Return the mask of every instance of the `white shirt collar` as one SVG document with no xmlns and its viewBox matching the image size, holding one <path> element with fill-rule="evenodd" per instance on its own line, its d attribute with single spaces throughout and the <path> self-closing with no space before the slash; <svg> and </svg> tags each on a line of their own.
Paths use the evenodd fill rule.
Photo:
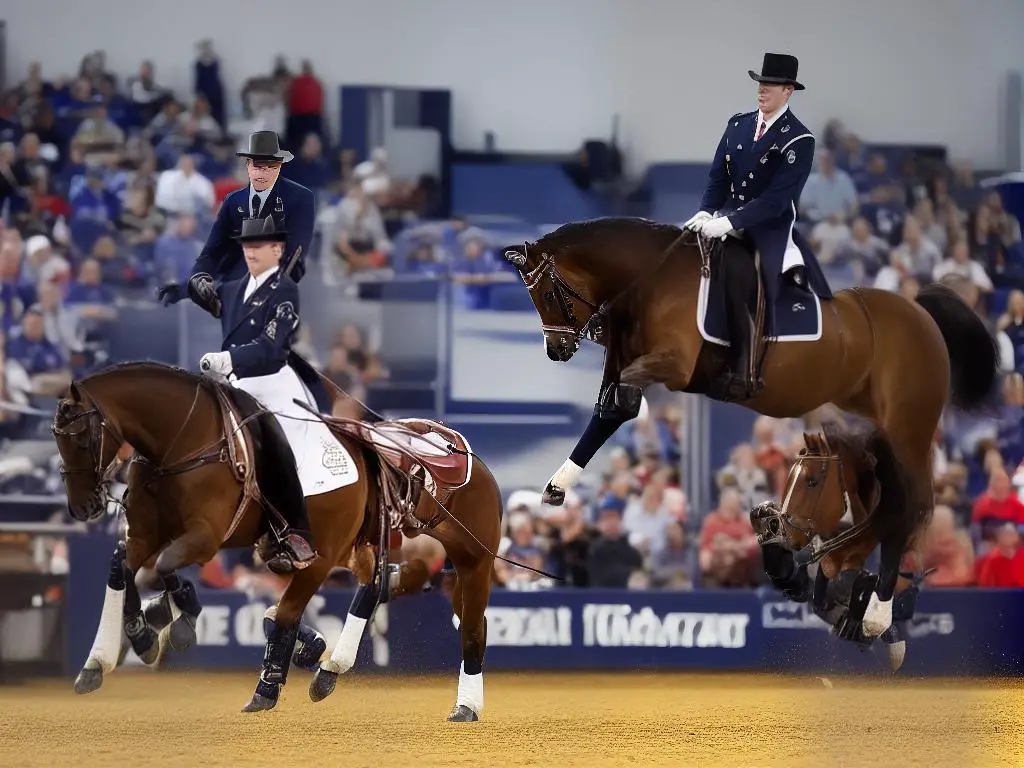
<svg viewBox="0 0 1024 768">
<path fill-rule="evenodd" d="M 273 185 L 265 190 L 263 191 L 255 191 L 251 183 L 250 184 L 248 190 L 248 204 L 250 217 L 254 217 L 258 213 L 252 210 L 252 203 L 251 203 L 253 195 L 257 195 L 260 200 L 261 209 L 266 207 L 266 201 L 273 189 Z"/>
<path fill-rule="evenodd" d="M 788 109 L 788 102 L 786 105 L 772 116 L 766 120 L 765 134 L 772 126 Z M 756 136 L 762 121 L 765 121 L 765 117 L 761 110 L 758 110 L 757 117 L 757 121 L 755 127 L 755 136 Z"/>
<path fill-rule="evenodd" d="M 279 266 L 275 266 L 263 273 L 257 277 L 249 276 L 245 291 L 244 300 L 247 301 L 257 289 L 261 286 L 274 274 L 279 270 Z"/>
</svg>

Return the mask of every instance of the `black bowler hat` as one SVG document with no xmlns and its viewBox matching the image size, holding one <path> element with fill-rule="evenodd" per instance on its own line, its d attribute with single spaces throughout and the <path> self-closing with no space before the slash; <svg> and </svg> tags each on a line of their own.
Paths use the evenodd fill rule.
<svg viewBox="0 0 1024 768">
<path fill-rule="evenodd" d="M 803 90 L 804 86 L 797 81 L 798 67 L 798 59 L 794 56 L 785 54 L 765 53 L 764 55 L 761 73 L 759 74 L 752 70 L 747 71 L 749 75 L 753 80 L 763 83 L 785 85 L 793 85 L 795 90 Z"/>
<path fill-rule="evenodd" d="M 235 155 L 258 160 L 289 162 L 293 158 L 293 154 L 280 148 L 278 134 L 273 131 L 256 131 L 250 134 L 248 148 L 244 151 L 237 151 Z"/>
<path fill-rule="evenodd" d="M 287 232 L 283 227 L 279 226 L 271 214 L 264 218 L 248 218 L 243 220 L 240 234 L 232 237 L 240 242 L 255 241 L 286 241 Z"/>
</svg>

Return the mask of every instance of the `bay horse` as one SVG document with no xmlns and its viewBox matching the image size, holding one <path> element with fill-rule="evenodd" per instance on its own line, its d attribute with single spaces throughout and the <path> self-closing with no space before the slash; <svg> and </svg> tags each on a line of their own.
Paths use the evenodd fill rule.
<svg viewBox="0 0 1024 768">
<path fill-rule="evenodd" d="M 910 547 L 930 518 L 930 509 L 913 507 L 906 496 L 913 486 L 885 434 L 876 427 L 845 428 L 826 423 L 818 434 L 803 433 L 804 446 L 791 466 L 781 504 L 771 499 L 750 510 L 750 519 L 761 549 L 765 571 L 772 585 L 794 602 L 810 602 L 814 612 L 827 622 L 836 636 L 868 647 L 875 639 L 865 635 L 857 616 L 862 614 L 879 577 L 863 569 L 866 561 L 880 541 L 889 536 L 906 536 Z M 892 670 L 898 672 L 906 653 L 906 636 L 901 625 L 912 618 L 919 584 L 925 575 L 902 574 L 912 585 L 894 597 L 893 624 L 880 635 Z M 823 549 L 813 583 L 808 575 L 808 561 L 797 556 L 813 544 Z M 901 516 L 878 514 L 879 509 L 905 509 L 914 513 Z"/>
<path fill-rule="evenodd" d="M 678 391 L 726 399 L 714 386 L 725 366 L 724 346 L 706 341 L 697 322 L 702 280 L 723 269 L 743 272 L 759 285 L 754 259 L 740 240 L 709 242 L 677 227 L 641 219 L 611 218 L 567 224 L 533 242 L 508 248 L 504 254 L 525 282 L 541 322 L 548 358 L 568 362 L 586 337 L 606 347 L 604 370 L 594 415 L 572 453 L 546 485 L 544 496 L 548 503 L 561 504 L 566 490 L 618 427 L 638 414 L 642 390 L 656 382 Z M 883 290 L 853 287 L 821 300 L 820 339 L 771 344 L 759 333 L 761 389 L 739 404 L 761 415 L 798 418 L 829 402 L 882 428 L 907 476 L 906 509 L 877 509 L 880 516 L 920 520 L 933 505 L 930 463 L 932 438 L 947 400 L 968 411 L 982 405 L 993 388 L 997 372 L 997 347 L 981 319 L 952 291 L 941 285 L 924 286 L 914 301 Z M 881 576 L 862 617 L 866 636 L 878 636 L 890 626 L 899 564 L 914 526 L 896 525 L 881 540 Z"/>
<path fill-rule="evenodd" d="M 255 462 L 260 455 L 275 462 L 295 461 L 278 421 L 247 393 L 176 367 L 147 361 L 116 365 L 72 383 L 58 403 L 51 429 L 61 458 L 70 515 L 80 521 L 96 522 L 105 515 L 110 480 L 118 464 L 117 454 L 127 442 L 133 449 L 123 507 L 127 525 L 126 539 L 112 555 L 103 612 L 94 647 L 75 684 L 79 692 L 95 691 L 119 662 L 122 632 L 145 664 L 156 666 L 166 645 L 181 651 L 195 642 L 195 622 L 201 610 L 194 587 L 175 573 L 182 567 L 209 562 L 219 549 L 257 545 L 267 534 L 266 507 L 273 504 L 270 494 L 255 482 Z M 394 483 L 395 468 L 381 462 L 379 450 L 355 433 L 331 429 L 347 456 L 335 457 L 341 462 L 351 461 L 357 480 L 336 490 L 308 497 L 309 515 L 319 558 L 292 576 L 279 603 L 267 612 L 268 637 L 262 672 L 253 697 L 243 711 L 273 709 L 287 680 L 289 661 L 313 670 L 327 646 L 322 636 L 299 622 L 308 602 L 333 568 L 349 566 L 357 544 L 384 541 L 371 572 L 376 581 L 370 613 L 388 586 L 409 591 L 418 575 L 408 568 L 389 581 L 386 571 L 386 544 L 390 514 L 381 504 L 403 486 L 413 499 L 419 487 Z M 475 720 L 482 705 L 482 664 L 486 641 L 485 611 L 490 589 L 489 571 L 500 536 L 500 492 L 487 466 L 477 460 L 472 476 L 455 491 L 461 498 L 451 504 L 465 520 L 435 514 L 423 521 L 410 516 L 406 524 L 445 529 L 452 544 L 449 555 L 461 583 L 463 669 L 475 671 L 480 704 L 461 696 L 451 716 L 456 720 Z M 460 464 L 428 456 L 421 460 L 420 483 L 447 489 Z M 136 578 L 146 582 L 165 593 L 144 611 Z M 434 482 L 434 464 L 444 465 L 448 474 Z M 458 522 L 468 534 L 465 543 L 453 532 Z M 445 438 L 462 440 L 451 431 Z"/>
</svg>

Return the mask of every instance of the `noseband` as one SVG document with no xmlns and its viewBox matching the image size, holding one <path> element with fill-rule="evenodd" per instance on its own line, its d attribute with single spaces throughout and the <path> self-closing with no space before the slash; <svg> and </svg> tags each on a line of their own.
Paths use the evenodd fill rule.
<svg viewBox="0 0 1024 768">
<path fill-rule="evenodd" d="M 94 404 L 93 408 L 85 410 L 73 416 L 63 426 L 58 426 L 56 416 L 50 430 L 54 436 L 69 439 L 78 448 L 87 452 L 90 457 L 95 457 L 95 463 L 88 466 L 70 467 L 62 460 L 60 471 L 62 479 L 68 476 L 90 473 L 101 480 L 109 480 L 118 464 L 116 452 L 113 459 L 105 466 L 101 466 L 105 439 L 108 434 L 117 441 L 119 447 L 124 444 L 124 440 L 98 407 Z M 74 431 L 67 428 L 86 418 L 91 420 L 81 429 Z M 100 422 L 98 426 L 91 425 L 92 416 L 100 416 Z"/>
</svg>

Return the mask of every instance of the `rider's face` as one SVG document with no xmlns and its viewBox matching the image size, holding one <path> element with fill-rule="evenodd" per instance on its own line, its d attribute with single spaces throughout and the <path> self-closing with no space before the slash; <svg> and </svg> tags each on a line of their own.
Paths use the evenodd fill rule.
<svg viewBox="0 0 1024 768">
<path fill-rule="evenodd" d="M 250 241 L 243 243 L 243 251 L 250 274 L 254 276 L 258 276 L 275 266 L 279 265 L 281 255 L 283 251 L 283 243 L 276 241 Z"/>
<path fill-rule="evenodd" d="M 758 106 L 760 111 L 766 115 L 772 115 L 783 107 L 794 90 L 792 86 L 763 83 L 758 83 Z"/>
</svg>

